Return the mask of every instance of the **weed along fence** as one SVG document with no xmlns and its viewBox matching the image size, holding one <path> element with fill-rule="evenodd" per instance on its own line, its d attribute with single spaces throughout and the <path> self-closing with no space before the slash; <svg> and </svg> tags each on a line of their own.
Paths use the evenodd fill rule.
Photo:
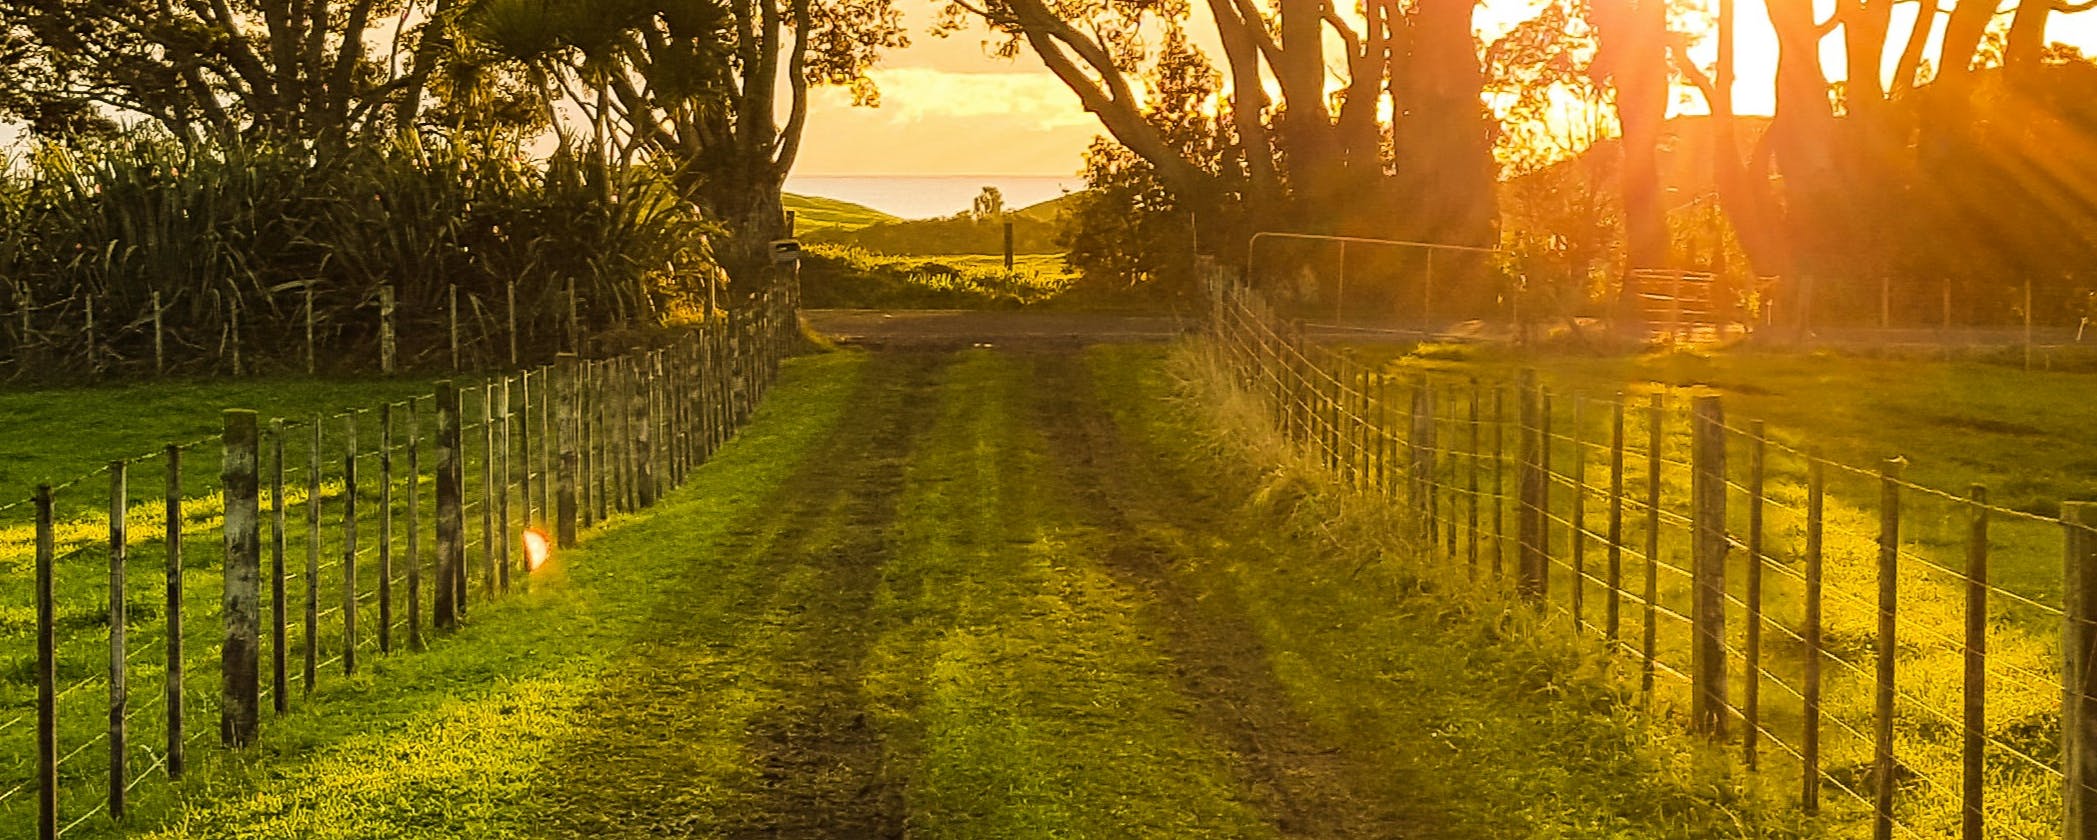
<svg viewBox="0 0 2097 840">
<path fill-rule="evenodd" d="M 1666 389 L 1594 396 L 1556 393 L 1529 374 L 1509 383 L 1422 373 L 1397 376 L 1305 341 L 1228 272 L 1211 271 L 1208 341 L 1216 358 L 1297 448 L 1355 491 L 1399 502 L 1418 523 L 1418 540 L 1456 576 L 1517 593 L 1555 624 L 1589 636 L 1608 648 L 1645 704 L 1719 740 L 1738 755 L 1759 788 L 1789 797 L 1833 826 L 1884 837 L 2097 838 L 2097 503 L 2064 503 L 2055 517 L 1993 505 L 1981 486 L 1950 491 L 1906 481 L 1900 459 L 1861 467 L 1817 456 L 1808 440 L 1727 415 L 1720 396 Z"/>
<path fill-rule="evenodd" d="M 766 391 L 795 331 L 792 291 L 758 296 L 749 309 L 708 320 L 654 348 L 598 359 L 576 358 L 468 384 L 440 383 L 431 395 L 324 416 L 265 420 L 248 411 L 226 410 L 223 437 L 173 445 L 63 483 L 38 487 L 32 497 L 0 508 L 0 758 L 0 834 L 57 838 L 93 819 L 124 820 L 128 796 L 157 776 L 179 780 L 206 738 L 232 749 L 268 741 L 270 717 L 291 714 L 324 681 L 385 678 L 370 673 L 370 661 L 430 647 L 494 599 L 527 586 L 548 540 L 572 546 L 580 529 L 618 513 L 645 508 L 706 460 L 745 421 Z"/>
</svg>

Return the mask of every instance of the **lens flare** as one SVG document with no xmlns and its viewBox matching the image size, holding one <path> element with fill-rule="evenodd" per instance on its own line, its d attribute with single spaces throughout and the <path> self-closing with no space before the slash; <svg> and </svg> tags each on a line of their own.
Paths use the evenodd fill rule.
<svg viewBox="0 0 2097 840">
<path fill-rule="evenodd" d="M 546 536 L 537 529 L 528 529 L 523 532 L 522 539 L 526 571 L 536 570 L 544 564 L 550 555 L 550 545 Z"/>
</svg>

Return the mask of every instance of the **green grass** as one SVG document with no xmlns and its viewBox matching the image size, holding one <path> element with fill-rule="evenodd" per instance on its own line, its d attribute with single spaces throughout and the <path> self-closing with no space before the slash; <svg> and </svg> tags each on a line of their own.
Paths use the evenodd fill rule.
<svg viewBox="0 0 2097 840">
<path fill-rule="evenodd" d="M 530 577 L 527 591 L 476 604 L 464 629 L 417 655 L 374 656 L 356 678 L 325 677 L 315 695 L 298 697 L 291 715 L 265 718 L 261 746 L 246 756 L 229 755 L 203 741 L 194 751 L 192 779 L 174 787 L 159 778 L 141 786 L 132 827 L 156 827 L 157 837 L 462 837 L 563 836 L 540 829 L 557 803 L 543 799 L 547 765 L 563 759 L 601 686 L 621 664 L 636 627 L 646 627 L 672 599 L 659 585 L 694 575 L 691 547 L 725 542 L 737 524 L 768 503 L 792 465 L 779 454 L 808 446 L 837 422 L 860 366 L 855 356 L 835 355 L 793 363 L 785 385 L 768 397 L 756 427 L 723 449 L 711 466 L 642 517 L 618 515 Z M 95 817 L 79 836 L 128 834 Z M 32 824 L 10 816 L 0 837 Z M 77 809 L 93 798 L 68 797 Z"/>
<path fill-rule="evenodd" d="M 1016 258 L 1013 272 L 1004 271 L 1002 255 L 971 255 L 932 257 L 889 257 L 849 247 L 818 245 L 805 250 L 801 269 L 805 304 L 814 308 L 887 308 L 998 309 L 1038 305 L 1051 301 L 1067 289 L 1075 278 L 1058 255 L 1025 255 Z"/>
<path fill-rule="evenodd" d="M 1829 664 L 1824 766 L 1836 778 L 1862 791 L 1870 765 L 1870 744 L 1842 727 L 1868 732 L 1872 700 L 1870 674 L 1876 628 L 1878 485 L 1873 474 L 1884 456 L 1905 454 L 1907 479 L 1962 496 L 1969 481 L 1991 484 L 1995 503 L 2045 515 L 2063 498 L 2088 497 L 2094 489 L 2084 462 L 2097 463 L 2097 454 L 2079 432 L 2087 375 L 2020 371 L 1985 365 L 1740 352 L 1662 353 L 1628 357 L 1518 356 L 1486 347 L 1354 347 L 1349 351 L 1389 373 L 1434 375 L 1442 445 L 1465 449 L 1470 376 L 1485 381 L 1484 412 L 1491 415 L 1491 384 L 1511 380 L 1517 367 L 1535 366 L 1553 392 L 1553 430 L 1585 440 L 1586 521 L 1590 529 L 1604 528 L 1608 404 L 1620 392 L 1629 403 L 1627 487 L 1642 495 L 1645 479 L 1646 399 L 1656 392 L 1667 400 L 1662 470 L 1664 507 L 1684 515 L 1689 509 L 1689 395 L 1719 394 L 1734 428 L 1765 419 L 1771 441 L 1859 468 L 1828 470 L 1826 624 Z M 2059 704 L 2058 618 L 2019 600 L 2060 603 L 2060 526 L 1997 515 L 1990 534 L 1992 582 L 2010 594 L 1990 598 L 1990 822 L 2026 833 L 2042 831 L 2058 818 L 2058 784 L 2018 753 L 2047 765 L 2056 761 Z M 1956 574 L 1965 568 L 1968 511 L 1951 499 L 1910 490 L 1903 493 L 1896 751 L 1908 777 L 1900 818 L 1928 833 L 1955 824 L 1963 593 Z M 1805 458 L 1775 446 L 1768 451 L 1765 612 L 1779 628 L 1802 626 Z M 1804 653 L 1781 629 L 1765 630 L 1764 722 L 1794 747 L 1799 741 L 1799 704 L 1784 686 L 1801 685 Z M 1690 582 L 1673 568 L 1688 566 L 1689 533 L 1672 518 L 1661 525 L 1660 602 L 1687 613 Z M 1569 487 L 1553 488 L 1552 593 L 1562 609 L 1573 586 Z M 1661 617 L 1660 658 L 1685 671 L 1689 659 L 1686 627 Z M 1737 434 L 1729 440 L 1730 479 L 1745 483 L 1748 444 Z M 1459 454 L 1439 462 L 1444 487 L 1466 479 L 1469 461 Z M 1729 494 L 1730 529 L 1745 534 L 1747 499 L 1738 488 Z M 1745 598 L 1745 554 L 1730 554 L 1729 592 Z M 1627 516 L 1625 543 L 1635 552 L 1644 542 L 1644 521 L 1635 507 Z M 1575 447 L 1560 439 L 1551 458 L 1560 474 L 1574 474 Z M 1604 552 L 1599 540 L 1586 544 L 1586 573 L 1599 576 Z M 1624 635 L 1636 640 L 1644 617 L 1627 603 Z M 1588 620 L 1599 615 L 1600 586 L 1587 581 Z M 1626 555 L 1625 581 L 1643 577 L 1645 560 Z M 1739 651 L 1745 634 L 1735 605 L 1729 643 Z M 1508 434 L 1506 486 L 1512 496 L 1515 435 Z M 1741 698 L 1747 682 L 1735 657 L 1731 697 Z M 1796 770 L 1779 748 L 1765 750 L 1774 766 Z M 1445 513 L 1467 510 L 1458 493 L 1445 499 Z M 1589 399 L 1576 425 L 1574 403 Z M 1394 393 L 1403 413 L 1403 378 Z M 1513 531 L 1513 505 L 1503 515 Z M 1516 401 L 1505 393 L 1510 419 Z"/>
<path fill-rule="evenodd" d="M 240 758 L 199 747 L 191 781 L 143 785 L 131 826 L 154 836 L 531 837 L 789 833 L 812 824 L 872 837 L 903 826 L 924 837 L 1261 837 L 1312 830 L 1336 818 L 1442 837 L 1640 837 L 1791 836 L 1795 827 L 1687 743 L 1634 713 L 1590 650 L 1535 637 L 1516 609 L 1436 589 L 1392 536 L 1389 513 L 1356 508 L 1302 471 L 1263 469 L 1260 447 L 1160 350 L 1117 348 L 1074 360 L 973 351 L 949 356 L 826 355 L 795 360 L 750 427 L 684 487 L 642 516 L 616 517 L 531 578 L 529 592 L 477 605 L 464 629 L 417 656 L 374 656 L 359 677 L 327 679 L 287 717 L 266 719 L 263 746 Z M 1292 793 L 1340 808 L 1304 813 Z M 120 833 L 95 817 L 80 836 Z M 1211 625 L 1237 628 L 1202 646 Z"/>
<path fill-rule="evenodd" d="M 37 483 L 67 483 L 120 458 L 158 462 L 164 444 L 206 441 L 213 445 L 223 429 L 223 410 L 237 408 L 255 410 L 264 418 L 310 419 L 313 415 L 367 408 L 432 392 L 431 380 L 311 379 L 268 379 L 124 384 L 83 388 L 51 388 L 0 393 L 0 478 L 0 503 L 30 498 Z M 201 495 L 216 482 L 215 450 L 208 462 L 201 461 L 185 472 L 185 495 Z M 135 498 L 144 499 L 162 487 L 134 487 Z M 61 496 L 61 510 L 70 499 Z"/>
<path fill-rule="evenodd" d="M 264 604 L 269 604 L 269 417 L 290 414 L 284 442 L 288 629 L 286 651 L 293 693 L 307 649 L 313 650 L 322 686 L 342 678 L 347 645 L 343 611 L 347 544 L 344 527 L 346 434 L 354 426 L 359 443 L 356 578 L 357 653 L 367 669 L 380 654 L 380 405 L 394 405 L 392 625 L 385 629 L 395 646 L 407 646 L 405 437 L 410 403 L 419 416 L 422 610 L 427 615 L 433 526 L 435 413 L 427 381 L 282 381 L 179 383 L 17 393 L 0 398 L 21 407 L 10 419 L 29 438 L 68 442 L 42 453 L 41 468 L 62 474 L 104 461 L 94 449 L 151 456 L 129 466 L 126 603 L 131 714 L 128 760 L 144 791 L 159 785 L 168 722 L 160 707 L 167 683 L 169 624 L 164 593 L 166 464 L 154 441 L 183 441 L 181 532 L 183 543 L 186 732 L 209 739 L 217 730 L 219 610 L 223 549 L 219 430 L 226 406 L 258 408 L 264 417 Z M 63 810 L 80 815 L 99 804 L 98 785 L 108 763 L 105 730 L 109 615 L 109 477 L 99 472 L 58 490 L 54 574 Z M 35 679 L 32 526 L 18 507 L 0 527 L 0 684 L 0 823 L 34 815 L 29 791 L 6 795 L 31 777 Z M 473 602 L 481 604 L 484 571 L 497 556 L 486 549 L 482 471 L 489 450 L 477 420 L 483 393 L 476 383 L 462 388 L 467 557 Z M 317 631 L 309 637 L 303 628 L 309 550 L 318 550 Z M 514 423 L 512 469 L 522 475 L 542 449 L 536 428 L 528 450 L 524 424 Z M 318 496 L 308 486 L 315 414 L 323 415 Z M 90 418 L 77 434 L 26 434 L 28 429 L 48 430 L 57 416 Z M 523 493 L 511 493 L 512 529 L 527 522 Z M 273 696 L 265 630 L 264 703 Z M 307 518 L 317 508 L 323 521 L 317 534 Z"/>
<path fill-rule="evenodd" d="M 898 217 L 861 205 L 837 199 L 786 193 L 783 197 L 784 209 L 795 212 L 795 219 L 799 234 L 804 235 L 825 231 L 847 231 L 899 221 Z"/>
<path fill-rule="evenodd" d="M 1264 410 L 1228 385 L 1204 355 L 1183 349 L 1163 368 L 1147 357 L 1156 350 L 1100 349 L 1092 357 L 1105 393 L 1173 391 L 1179 400 L 1114 402 L 1116 415 L 1181 473 L 1176 479 L 1204 500 L 1235 511 L 1245 525 L 1203 542 L 1243 541 L 1192 571 L 1210 595 L 1244 605 L 1283 682 L 1323 734 L 1366 751 L 1378 765 L 1411 770 L 1390 779 L 1443 808 L 1432 836 L 1617 837 L 1791 836 L 1812 832 L 1774 798 L 1664 716 L 1646 716 L 1599 649 L 1551 630 L 1499 589 L 1477 585 L 1418 546 L 1403 508 L 1335 488 L 1323 470 L 1295 453 L 1271 430 Z"/>
</svg>

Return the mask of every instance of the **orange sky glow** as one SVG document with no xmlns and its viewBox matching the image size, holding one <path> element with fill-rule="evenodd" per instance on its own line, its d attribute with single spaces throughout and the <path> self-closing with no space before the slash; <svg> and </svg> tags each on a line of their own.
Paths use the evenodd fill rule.
<svg viewBox="0 0 2097 840">
<path fill-rule="evenodd" d="M 914 44 L 888 55 L 873 74 L 884 95 L 880 108 L 854 108 L 844 90 L 818 90 L 796 175 L 970 175 L 993 174 L 1070 176 L 1077 172 L 1084 147 L 1103 131 L 1072 95 L 1028 53 L 1008 61 L 989 56 L 984 32 L 971 29 L 943 39 L 927 34 L 940 0 L 900 0 Z M 1742 113 L 1769 113 L 1776 46 L 1760 0 L 1739 0 L 1737 36 L 1740 56 L 1736 100 Z M 1485 0 L 1478 13 L 1478 31 L 1488 39 L 1534 12 L 1535 5 L 1527 0 Z M 2054 16 L 2048 33 L 2052 39 L 2084 46 L 2097 44 L 2097 14 Z M 1914 4 L 1901 4 L 1895 11 L 1892 42 L 1901 43 L 1914 18 Z M 1220 63 L 1221 50 L 1205 20 L 1191 27 L 1204 52 Z M 1826 38 L 1823 62 L 1832 78 L 1841 78 L 1840 37 Z M 1715 39 L 1707 35 L 1699 48 L 1706 63 L 1715 56 Z M 1692 97 L 1678 108 L 1686 113 L 1702 112 L 1703 105 Z"/>
</svg>

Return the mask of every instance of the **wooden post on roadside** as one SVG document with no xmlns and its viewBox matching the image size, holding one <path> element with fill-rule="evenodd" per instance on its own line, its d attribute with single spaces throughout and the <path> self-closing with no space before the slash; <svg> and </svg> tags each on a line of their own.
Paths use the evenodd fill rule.
<svg viewBox="0 0 2097 840">
<path fill-rule="evenodd" d="M 533 412 L 532 370 L 525 370 L 519 374 L 520 402 L 519 410 L 520 418 L 516 428 L 523 457 L 522 493 L 523 519 L 525 527 L 536 527 L 539 523 L 539 508 L 535 506 L 533 490 L 534 456 L 537 451 L 532 434 Z M 541 395 L 543 400 L 543 378 Z"/>
<path fill-rule="evenodd" d="M 128 464 L 119 459 L 110 464 L 110 483 L 108 537 L 109 588 L 108 593 L 109 638 L 108 741 L 109 748 L 107 802 L 109 814 L 116 821 L 125 817 L 128 773 L 128 744 L 126 721 L 129 705 L 127 656 Z"/>
<path fill-rule="evenodd" d="M 419 418 L 414 398 L 406 403 L 406 477 L 404 502 L 406 514 L 404 532 L 405 598 L 409 650 L 422 650 L 424 646 L 421 606 L 421 576 L 422 570 L 420 524 L 420 441 Z"/>
<path fill-rule="evenodd" d="M 357 515 L 358 497 L 357 461 L 358 453 L 356 413 L 350 412 L 344 415 L 343 498 L 343 517 L 342 521 L 343 549 L 342 559 L 343 581 L 341 610 L 343 634 L 342 662 L 345 676 L 355 674 L 358 643 L 357 610 L 357 563 L 358 541 Z"/>
<path fill-rule="evenodd" d="M 225 544 L 222 604 L 224 636 L 221 659 L 221 737 L 225 747 L 238 748 L 252 744 L 258 730 L 259 538 L 259 512 L 257 466 L 258 440 L 257 417 L 254 411 L 229 410 L 224 413 L 222 480 L 224 500 L 224 540 Z"/>
<path fill-rule="evenodd" d="M 499 587 L 502 592 L 509 591 L 511 571 L 512 520 L 510 507 L 511 491 L 515 478 L 512 468 L 512 442 L 511 438 L 512 414 L 509 376 L 500 379 L 499 408 L 500 431 L 497 452 L 490 460 L 496 462 L 493 467 L 501 479 L 495 488 L 496 521 L 500 524 L 494 538 L 498 551 Z"/>
<path fill-rule="evenodd" d="M 1476 379 L 1472 377 L 1470 381 L 1468 407 L 1468 449 L 1466 461 L 1466 491 L 1467 499 L 1466 555 L 1468 578 L 1476 580 L 1480 549 L 1480 477 L 1481 437 L 1480 390 Z"/>
<path fill-rule="evenodd" d="M 1505 387 L 1497 384 L 1492 388 L 1492 491 L 1493 505 L 1491 521 L 1493 531 L 1491 565 L 1491 571 L 1496 580 L 1504 575 L 1506 533 L 1504 519 L 1506 506 L 1505 487 L 1505 477 L 1504 434 L 1506 425 L 1504 407 Z"/>
<path fill-rule="evenodd" d="M 308 695 L 316 688 L 320 646 L 318 604 L 320 596 L 320 557 L 325 539 L 323 535 L 322 475 L 322 458 L 325 418 L 317 414 L 312 421 L 312 433 L 308 455 L 307 538 L 305 585 L 303 688 Z"/>
<path fill-rule="evenodd" d="M 578 481 L 577 470 L 579 459 L 577 435 L 579 418 L 577 407 L 581 377 L 579 368 L 573 354 L 561 354 L 553 381 L 559 418 L 555 423 L 555 434 L 558 439 L 558 459 L 556 465 L 555 531 L 557 547 L 568 548 L 576 544 L 578 508 L 576 494 Z"/>
<path fill-rule="evenodd" d="M 1014 222 L 1008 219 L 1003 222 L 1003 247 L 1004 269 L 1008 274 L 1014 271 L 1015 265 L 1015 229 Z"/>
<path fill-rule="evenodd" d="M 438 421 L 436 448 L 436 576 L 434 597 L 434 626 L 441 631 L 449 631 L 457 627 L 457 592 L 459 568 L 464 562 L 464 540 L 461 501 L 462 477 L 460 442 L 459 393 L 452 380 L 437 382 L 436 398 Z"/>
<path fill-rule="evenodd" d="M 166 707 L 166 765 L 170 779 L 179 780 L 187 769 L 184 730 L 184 657 L 182 609 L 183 601 L 183 569 L 181 448 L 173 443 L 163 448 L 166 468 L 164 495 L 164 548 L 166 663 L 165 703 Z"/>
<path fill-rule="evenodd" d="M 36 780 L 39 819 L 37 837 L 41 840 L 55 840 L 59 833 L 58 818 L 59 793 L 58 772 L 54 569 L 55 556 L 52 491 L 48 483 L 35 490 L 36 523 L 35 568 L 37 717 L 36 740 L 37 761 Z"/>
<path fill-rule="evenodd" d="M 1763 421 L 1756 419 L 1749 422 L 1747 500 L 1749 505 L 1746 540 L 1744 640 L 1744 675 L 1742 703 L 1743 726 L 1742 743 L 1744 764 L 1751 770 L 1758 769 L 1760 724 L 1759 696 L 1762 679 L 1761 655 L 1763 627 L 1764 528 L 1766 431 Z"/>
<path fill-rule="evenodd" d="M 1718 396 L 1704 395 L 1692 398 L 1692 458 L 1693 576 L 1692 724 L 1699 732 L 1721 739 L 1726 731 L 1727 693 L 1724 646 L 1726 639 L 1725 588 L 1727 543 L 1726 450 L 1722 408 Z"/>
<path fill-rule="evenodd" d="M 1570 601 L 1573 625 L 1576 631 L 1587 628 L 1587 624 L 1584 610 L 1586 569 L 1586 532 L 1585 515 L 1587 488 L 1586 480 L 1587 448 L 1580 427 L 1585 400 L 1576 393 L 1568 433 L 1572 448 L 1573 459 L 1570 468 L 1572 483 L 1572 504 L 1569 521 L 1572 572 Z"/>
<path fill-rule="evenodd" d="M 1900 539 L 1900 501 L 1898 481 L 1903 461 L 1891 458 L 1883 463 L 1881 470 L 1880 530 L 1878 538 L 1878 625 L 1875 639 L 1874 724 L 1874 840 L 1891 840 L 1893 833 L 1896 759 L 1894 749 L 1897 638 L 1898 558 Z"/>
<path fill-rule="evenodd" d="M 2066 613 L 2063 630 L 2064 690 L 2062 767 L 2064 776 L 2064 837 L 2079 840 L 2097 835 L 2097 656 L 2092 655 L 2097 649 L 2097 502 L 2064 502 L 2061 508 L 2065 531 L 2064 590 Z"/>
<path fill-rule="evenodd" d="M 1823 653 L 1822 603 L 1825 476 L 1823 463 L 1816 452 L 1808 452 L 1808 472 L 1802 634 L 1805 650 L 1802 673 L 1801 774 L 1801 808 L 1808 815 L 1817 814 L 1819 808 L 1822 665 Z"/>
<path fill-rule="evenodd" d="M 1523 369 L 1520 374 L 1517 387 L 1520 404 L 1520 471 L 1518 477 L 1519 514 L 1518 523 L 1518 592 L 1527 600 L 1539 602 L 1545 593 L 1546 558 L 1541 540 L 1543 531 L 1543 511 L 1539 502 L 1544 483 L 1541 393 L 1534 369 Z"/>
<path fill-rule="evenodd" d="M 1620 639 L 1621 619 L 1625 430 L 1625 412 L 1624 395 L 1619 391 L 1612 405 L 1610 448 L 1610 474 L 1605 577 L 1606 581 L 1604 635 L 1612 645 Z"/>
<path fill-rule="evenodd" d="M 1643 547 L 1645 557 L 1642 595 L 1644 603 L 1641 648 L 1641 691 L 1649 703 L 1651 698 L 1657 657 L 1658 571 L 1660 563 L 1660 546 L 1659 533 L 1662 490 L 1661 472 L 1664 438 L 1664 396 L 1657 392 L 1651 395 L 1648 411 L 1648 445 L 1646 471 L 1646 511 Z"/>
<path fill-rule="evenodd" d="M 493 597 L 500 577 L 506 581 L 507 570 L 498 568 L 497 558 L 496 513 L 495 495 L 500 491 L 495 470 L 497 458 L 493 403 L 496 396 L 496 388 L 493 380 L 484 380 L 480 389 L 482 446 L 480 499 L 483 579 L 481 588 L 483 595 Z"/>
<path fill-rule="evenodd" d="M 281 418 L 272 420 L 268 439 L 270 448 L 270 505 L 271 527 L 270 559 L 271 597 L 271 675 L 273 713 L 281 715 L 288 711 L 288 670 L 286 596 L 286 568 L 287 532 L 285 485 L 284 423 Z"/>
<path fill-rule="evenodd" d="M 1963 654 L 1961 840 L 1983 840 L 1985 833 L 1985 791 L 1987 622 L 1989 577 L 1989 523 L 1988 495 L 1985 486 L 1975 484 L 1970 487 L 1969 527 L 1966 565 L 1965 642 Z"/>
<path fill-rule="evenodd" d="M 660 382 L 661 372 L 659 360 L 652 352 L 639 357 L 635 377 L 629 380 L 634 383 L 636 392 L 629 395 L 633 400 L 638 420 L 633 438 L 634 460 L 636 467 L 637 505 L 643 508 L 653 505 L 659 493 L 658 478 L 658 465 L 660 442 L 656 438 L 654 427 L 660 418 L 654 398 L 656 382 Z"/>
<path fill-rule="evenodd" d="M 393 569 L 393 499 L 394 403 L 388 402 L 380 405 L 380 441 L 377 455 L 379 468 L 378 528 L 376 551 L 378 588 L 377 593 L 377 633 L 378 647 L 381 653 L 392 653 L 392 637 L 393 613 L 392 595 Z"/>
</svg>

